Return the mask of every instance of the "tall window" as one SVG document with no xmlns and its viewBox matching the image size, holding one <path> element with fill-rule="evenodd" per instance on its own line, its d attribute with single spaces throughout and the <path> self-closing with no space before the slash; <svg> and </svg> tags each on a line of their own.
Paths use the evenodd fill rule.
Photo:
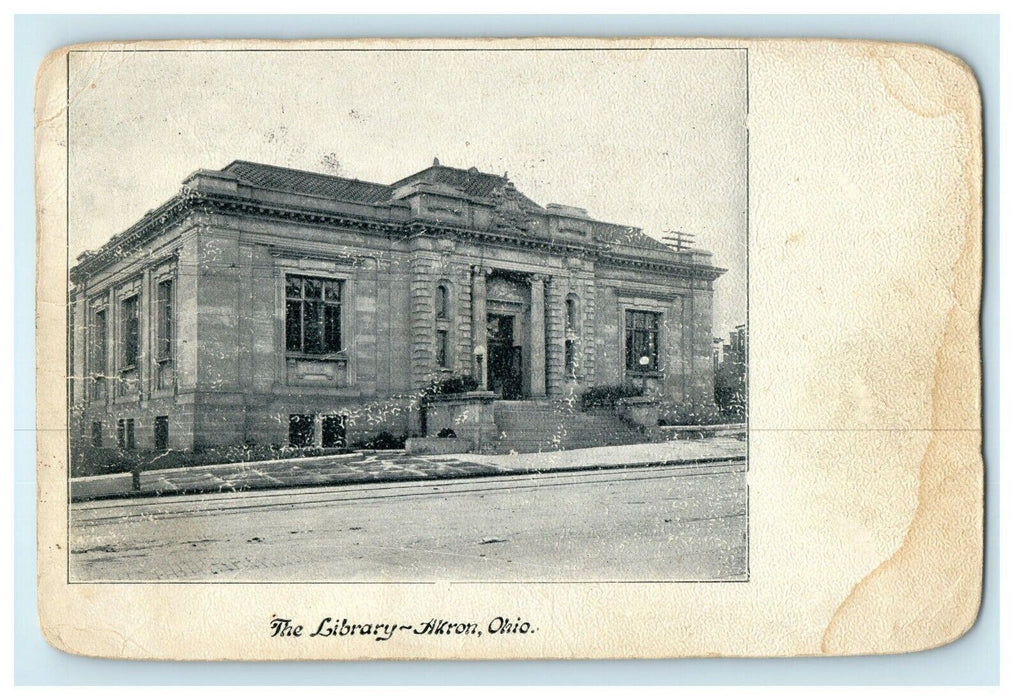
<svg viewBox="0 0 1021 700">
<path fill-rule="evenodd" d="M 578 369 L 577 344 L 579 338 L 578 321 L 578 303 L 576 298 L 569 296 L 566 301 L 565 316 L 566 316 L 565 361 L 565 372 L 568 377 L 575 377 Z"/>
<path fill-rule="evenodd" d="M 93 375 L 105 375 L 107 371 L 107 364 L 106 360 L 107 348 L 107 316 L 105 308 L 95 311 L 90 349 L 91 348 L 90 366 Z"/>
<path fill-rule="evenodd" d="M 287 275 L 286 280 L 286 351 L 315 355 L 334 353 L 341 351 L 341 281 L 293 275 Z"/>
<path fill-rule="evenodd" d="M 172 280 L 163 280 L 157 286 L 156 331 L 156 359 L 157 363 L 156 384 L 157 389 L 169 389 L 172 385 L 173 354 L 174 340 L 174 289 Z"/>
<path fill-rule="evenodd" d="M 451 356 L 449 348 L 449 341 L 451 321 L 450 307 L 450 293 L 448 283 L 441 283 L 436 287 L 435 296 L 435 308 L 436 330 L 435 336 L 437 365 L 442 368 L 449 368 Z"/>
<path fill-rule="evenodd" d="M 436 330 L 436 342 L 437 364 L 441 367 L 448 368 L 448 354 L 447 350 L 448 338 L 448 331 L 444 329 Z"/>
<path fill-rule="evenodd" d="M 436 315 L 437 319 L 448 319 L 449 292 L 446 286 L 441 285 L 436 288 L 436 298 L 435 302 L 436 306 Z"/>
<path fill-rule="evenodd" d="M 173 310 L 173 280 L 164 280 L 157 285 L 157 361 L 171 360 L 172 356 L 174 334 L 173 321 L 174 317 Z"/>
<path fill-rule="evenodd" d="M 122 315 L 122 327 L 123 369 L 133 368 L 137 365 L 139 350 L 139 331 L 138 296 L 134 295 L 122 301 L 121 311 Z"/>
<path fill-rule="evenodd" d="M 93 400 L 99 400 L 104 398 L 106 385 L 107 363 L 107 314 L 106 309 L 95 310 L 91 339 L 89 347 L 90 354 L 89 365 L 92 377 L 91 391 Z"/>
<path fill-rule="evenodd" d="M 626 310 L 626 369 L 630 372 L 646 372 L 658 370 L 659 366 L 659 340 L 660 314 L 654 312 Z"/>
</svg>

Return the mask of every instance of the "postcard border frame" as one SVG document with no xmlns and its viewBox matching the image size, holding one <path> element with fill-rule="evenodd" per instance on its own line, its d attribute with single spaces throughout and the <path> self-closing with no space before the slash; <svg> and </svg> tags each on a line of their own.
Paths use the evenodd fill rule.
<svg viewBox="0 0 1021 700">
<path fill-rule="evenodd" d="M 209 38 L 212 31 L 224 36 L 259 35 L 302 39 L 333 27 L 333 31 L 388 36 L 430 34 L 486 35 L 493 18 L 332 17 L 333 25 L 311 16 L 282 25 L 279 17 L 211 17 L 179 15 L 172 18 L 115 16 L 22 15 L 15 18 L 14 124 L 15 186 L 15 331 L 14 506 L 15 682 L 20 684 L 259 683 L 287 681 L 304 684 L 336 681 L 369 683 L 416 682 L 425 668 L 448 682 L 523 684 L 548 674 L 550 662 L 454 662 L 424 666 L 421 662 L 359 663 L 336 665 L 265 662 L 234 664 L 172 663 L 93 659 L 64 654 L 45 644 L 35 614 L 35 525 L 34 299 L 33 80 L 36 67 L 46 52 L 70 41 L 116 39 L 126 34 L 151 38 Z M 753 35 L 761 37 L 817 36 L 912 41 L 937 45 L 967 60 L 982 86 L 985 159 L 984 276 L 982 326 L 984 456 L 987 470 L 984 598 L 976 624 L 964 638 L 947 646 L 892 659 L 868 657 L 779 659 L 708 659 L 647 662 L 623 661 L 557 661 L 558 683 L 614 682 L 692 684 L 996 684 L 999 678 L 999 474 L 999 249 L 999 20 L 997 16 L 757 15 L 721 17 L 697 16 L 680 17 L 509 17 L 499 26 L 508 35 L 547 34 L 600 36 L 649 33 Z"/>
</svg>

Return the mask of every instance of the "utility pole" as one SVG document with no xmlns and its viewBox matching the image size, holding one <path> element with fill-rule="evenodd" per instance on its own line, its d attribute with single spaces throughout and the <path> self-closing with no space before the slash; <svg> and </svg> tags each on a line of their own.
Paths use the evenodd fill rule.
<svg viewBox="0 0 1021 700">
<path fill-rule="evenodd" d="M 673 246 L 679 252 L 693 247 L 694 239 L 694 234 L 687 233 L 679 230 L 666 230 L 663 241 Z"/>
</svg>

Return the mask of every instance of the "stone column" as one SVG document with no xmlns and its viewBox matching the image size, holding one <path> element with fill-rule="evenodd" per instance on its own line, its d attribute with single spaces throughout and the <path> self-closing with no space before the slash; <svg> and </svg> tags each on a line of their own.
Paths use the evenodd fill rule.
<svg viewBox="0 0 1021 700">
<path fill-rule="evenodd" d="M 436 367 L 435 352 L 435 316 L 434 303 L 435 295 L 437 259 L 430 253 L 420 250 L 415 252 L 411 265 L 410 301 L 411 307 L 410 332 L 412 375 L 414 386 L 425 387 Z M 419 245 L 426 242 L 419 240 Z"/>
<path fill-rule="evenodd" d="M 74 350 L 70 359 L 69 374 L 71 378 L 71 403 L 76 406 L 83 405 L 90 400 L 91 376 L 95 374 L 95 368 L 91 366 L 92 354 L 92 341 L 96 334 L 94 329 L 90 334 L 89 329 L 93 329 L 94 316 L 88 303 L 84 285 L 78 288 L 72 297 L 72 314 L 71 318 Z"/>
<path fill-rule="evenodd" d="M 530 364 L 529 393 L 532 398 L 546 395 L 546 331 L 545 284 L 547 277 L 540 275 L 531 275 L 529 279 L 531 291 L 530 320 Z"/>
<path fill-rule="evenodd" d="M 546 315 L 547 324 L 546 349 L 547 395 L 552 396 L 560 396 L 565 393 L 566 383 L 565 358 L 565 346 L 567 319 L 566 314 L 566 303 L 570 289 L 568 278 L 561 276 L 552 276 L 549 282 Z"/>
<path fill-rule="evenodd" d="M 472 279 L 471 294 L 472 316 L 472 375 L 478 379 L 480 390 L 488 390 L 487 373 L 487 311 L 486 307 L 487 287 L 486 277 L 489 271 L 481 266 L 471 266 Z M 480 347 L 482 350 L 481 363 L 475 353 Z"/>
</svg>

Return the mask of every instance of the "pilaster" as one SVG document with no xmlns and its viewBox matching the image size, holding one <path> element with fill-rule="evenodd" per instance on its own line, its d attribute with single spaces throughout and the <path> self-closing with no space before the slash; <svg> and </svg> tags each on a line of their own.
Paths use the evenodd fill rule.
<svg viewBox="0 0 1021 700">
<path fill-rule="evenodd" d="M 461 266 L 453 277 L 454 285 L 452 292 L 452 302 L 454 310 L 453 331 L 455 335 L 454 356 L 454 365 L 456 373 L 474 374 L 474 361 L 472 356 L 473 342 L 472 330 L 473 326 L 472 307 L 472 274 L 470 266 Z"/>
<path fill-rule="evenodd" d="M 86 403 L 89 399 L 89 393 L 91 386 L 91 378 L 94 368 L 86 368 L 91 356 L 92 347 L 90 342 L 96 331 L 89 332 L 94 322 L 93 313 L 87 302 L 85 287 L 81 287 L 72 297 L 71 302 L 72 306 L 70 319 L 73 336 L 73 350 L 70 360 L 69 372 L 72 382 L 72 394 L 70 398 L 73 405 L 80 405 Z"/>
<path fill-rule="evenodd" d="M 546 320 L 547 324 L 546 353 L 547 363 L 546 368 L 548 385 L 547 390 L 550 395 L 562 395 L 565 391 L 565 378 L 566 302 L 569 289 L 567 279 L 561 276 L 553 276 L 549 283 L 549 298 L 547 304 Z"/>
<path fill-rule="evenodd" d="M 530 313 L 530 361 L 529 392 L 531 397 L 545 396 L 547 387 L 546 375 L 548 370 L 547 362 L 546 331 L 546 297 L 545 288 L 548 277 L 543 275 L 531 275 L 529 279 L 531 296 Z"/>
<path fill-rule="evenodd" d="M 472 287 L 471 291 L 472 345 L 472 360 L 473 374 L 478 381 L 481 390 L 488 390 L 487 371 L 487 311 L 486 307 L 487 289 L 487 276 L 490 271 L 482 266 L 475 265 L 471 267 Z M 476 351 L 481 351 L 481 357 L 475 355 Z"/>
<path fill-rule="evenodd" d="M 427 384 L 436 364 L 434 325 L 435 309 L 435 288 L 437 281 L 433 260 L 419 253 L 412 262 L 411 289 L 411 360 L 413 385 L 421 387 Z"/>
</svg>

